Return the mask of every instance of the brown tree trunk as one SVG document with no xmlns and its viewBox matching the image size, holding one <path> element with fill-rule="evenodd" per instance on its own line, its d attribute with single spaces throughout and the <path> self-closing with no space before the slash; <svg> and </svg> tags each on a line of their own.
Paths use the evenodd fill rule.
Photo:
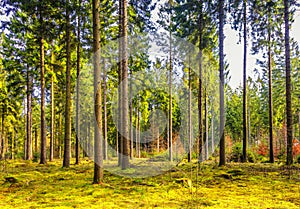
<svg viewBox="0 0 300 209">
<path fill-rule="evenodd" d="M 247 83 L 247 0 L 243 0 L 243 35 L 244 43 L 244 47 L 243 70 L 243 155 L 242 162 L 247 162 L 247 145 L 248 140 L 247 127 Z"/>
<path fill-rule="evenodd" d="M 107 132 L 107 104 L 106 106 L 107 98 L 107 84 L 106 80 L 107 78 L 105 65 L 104 63 L 103 70 L 103 109 L 104 119 L 103 123 L 104 129 L 103 128 L 104 140 L 104 160 L 108 160 L 108 149 Z"/>
<path fill-rule="evenodd" d="M 94 174 L 93 183 L 96 184 L 103 182 L 103 152 L 102 147 L 103 149 L 102 130 L 102 113 L 101 80 L 101 72 L 100 63 L 101 59 L 100 50 L 100 0 L 92 0 L 93 16 L 93 42 L 94 64 L 93 62 L 94 68 L 94 97 L 95 101 L 94 108 L 96 119 L 94 126 Z"/>
<path fill-rule="evenodd" d="M 80 23 L 81 19 L 80 16 L 81 0 L 79 0 L 78 3 L 79 3 L 79 7 L 77 11 L 77 71 L 76 90 L 77 94 L 76 101 L 76 135 L 75 154 L 75 159 L 76 157 L 75 164 L 77 164 L 78 166 L 80 159 L 80 139 L 81 135 L 80 128 L 80 71 L 81 57 L 81 53 L 80 49 L 81 45 L 80 28 Z"/>
<path fill-rule="evenodd" d="M 129 106 L 129 131 L 130 137 L 129 135 L 130 143 L 130 158 L 133 159 L 133 127 L 132 123 L 133 117 L 132 96 L 132 70 L 130 70 L 130 81 L 129 86 L 130 84 L 130 88 L 129 92 L 130 90 Z"/>
<path fill-rule="evenodd" d="M 268 30 L 268 67 L 269 91 L 269 151 L 270 163 L 274 163 L 274 155 L 273 138 L 273 110 L 272 91 L 272 68 L 271 45 L 271 32 L 269 28 Z M 269 24 L 270 26 L 270 23 Z"/>
<path fill-rule="evenodd" d="M 51 84 L 51 119 L 50 123 L 51 121 L 50 127 L 51 125 L 50 134 L 50 154 L 49 161 L 53 161 L 54 155 L 54 136 L 55 132 L 54 127 L 55 116 L 54 111 L 54 78 L 54 67 L 52 67 Z M 52 50 L 51 59 L 51 63 L 54 64 L 54 53 Z M 53 49 L 54 51 L 54 46 Z"/>
<path fill-rule="evenodd" d="M 121 17 L 120 28 L 121 26 L 120 43 L 120 49 L 121 55 L 120 59 L 121 65 L 121 73 L 122 71 L 121 80 L 122 81 L 121 88 L 122 95 L 121 100 L 122 108 L 121 112 L 122 116 L 121 129 L 122 136 L 121 137 L 122 146 L 121 146 L 123 150 L 121 150 L 123 155 L 122 158 L 122 168 L 123 170 L 129 168 L 129 154 L 128 129 L 128 95 L 127 97 L 128 91 L 128 72 L 127 67 L 128 69 L 127 47 L 127 0 L 120 0 L 119 3 L 121 14 L 120 12 Z"/>
<path fill-rule="evenodd" d="M 291 89 L 291 76 L 290 55 L 290 45 L 289 40 L 290 42 L 289 31 L 289 2 L 288 0 L 284 0 L 284 11 L 285 31 L 285 55 L 286 75 L 286 108 L 287 128 L 287 160 L 286 164 L 290 166 L 293 162 L 293 129 L 292 124 L 293 126 L 292 114 L 292 110 Z"/>
<path fill-rule="evenodd" d="M 32 96 L 32 83 L 31 76 L 29 70 L 29 68 L 27 68 L 27 106 L 27 113 L 26 130 L 27 135 L 26 150 L 26 160 L 32 160 L 32 102 L 31 104 Z"/>
<path fill-rule="evenodd" d="M 44 25 L 42 12 L 43 12 L 42 8 L 40 8 L 40 22 L 41 28 L 40 35 L 41 33 L 40 42 L 40 66 L 41 70 L 40 74 L 41 84 L 41 145 L 40 150 L 41 148 L 40 159 L 40 164 L 46 164 L 46 128 L 45 109 L 45 70 L 44 61 L 45 57 L 44 46 L 44 30 L 43 25 Z M 39 6 L 42 7 L 42 6 L 43 5 Z"/>
<path fill-rule="evenodd" d="M 172 122 L 172 85 L 172 73 L 173 69 L 172 46 L 172 41 L 171 30 L 172 24 L 171 22 L 172 20 L 170 15 L 169 20 L 169 40 L 170 44 L 169 49 L 169 161 L 173 162 L 173 135 L 172 131 L 173 127 Z"/>
<path fill-rule="evenodd" d="M 219 63 L 220 83 L 219 89 L 220 91 L 220 157 L 219 166 L 223 166 L 226 164 L 225 147 L 225 135 L 224 130 L 225 126 L 225 122 L 224 101 L 224 82 L 225 84 L 224 75 L 224 31 L 223 33 L 224 25 L 224 0 L 220 0 L 219 3 L 218 7 L 219 17 Z"/>
<path fill-rule="evenodd" d="M 71 54 L 70 44 L 71 40 L 70 39 L 70 12 L 68 6 L 69 8 L 69 0 L 67 0 L 66 7 L 66 57 L 67 61 L 66 66 L 66 88 L 65 119 L 65 129 L 64 148 L 64 152 L 63 167 L 70 167 L 71 149 L 71 71 L 71 65 L 70 61 L 71 57 L 70 52 Z"/>
<path fill-rule="evenodd" d="M 198 149 L 199 153 L 198 160 L 199 162 L 203 161 L 204 157 L 203 144 L 204 146 L 203 137 L 203 125 L 202 106 L 202 77 L 203 79 L 202 70 L 202 50 L 203 34 L 202 36 L 203 28 L 203 16 L 202 12 L 203 8 L 203 2 L 204 1 L 200 0 L 200 8 L 199 27 L 199 37 L 200 41 L 199 46 L 199 78 L 198 97 L 198 141 Z"/>
</svg>

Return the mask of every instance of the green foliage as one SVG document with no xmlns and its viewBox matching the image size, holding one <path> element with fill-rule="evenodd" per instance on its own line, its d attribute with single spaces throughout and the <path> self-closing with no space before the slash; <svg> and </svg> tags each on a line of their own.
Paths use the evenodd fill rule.
<svg viewBox="0 0 300 209">
<path fill-rule="evenodd" d="M 242 162 L 243 154 L 243 150 L 242 143 L 240 142 L 238 142 L 233 145 L 231 154 L 230 155 L 230 161 L 235 162 Z M 258 157 L 256 153 L 251 150 L 248 150 L 247 153 L 247 158 L 248 162 L 253 163 L 255 163 L 257 161 Z"/>
</svg>

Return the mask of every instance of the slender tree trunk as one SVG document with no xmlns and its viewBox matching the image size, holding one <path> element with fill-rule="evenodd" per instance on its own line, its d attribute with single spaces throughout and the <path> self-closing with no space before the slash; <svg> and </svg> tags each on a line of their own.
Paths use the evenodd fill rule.
<svg viewBox="0 0 300 209">
<path fill-rule="evenodd" d="M 224 134 L 225 128 L 225 122 L 224 101 L 224 82 L 225 84 L 224 77 L 224 31 L 223 33 L 224 25 L 224 0 L 220 0 L 219 3 L 219 9 L 218 7 L 219 13 L 219 63 L 220 83 L 220 88 L 219 86 L 220 94 L 220 158 L 219 165 L 223 167 L 226 163 L 225 148 L 225 132 Z"/>
<path fill-rule="evenodd" d="M 201 162 L 202 162 L 204 158 L 203 145 L 204 145 L 203 138 L 203 127 L 202 104 L 202 60 L 202 50 L 203 34 L 202 36 L 203 28 L 203 16 L 202 12 L 203 8 L 203 2 L 204 1 L 200 0 L 200 8 L 199 27 L 199 37 L 200 41 L 199 46 L 199 78 L 198 97 L 198 136 L 199 134 L 198 141 L 198 148 L 199 152 L 198 161 Z"/>
<path fill-rule="evenodd" d="M 100 61 L 101 57 L 100 50 L 100 0 L 93 0 L 93 38 L 94 68 L 94 86 L 95 110 L 96 120 L 94 126 L 94 178 L 93 183 L 97 184 L 98 183 L 102 183 L 103 179 L 103 154 L 102 123 L 102 113 L 101 80 L 101 74 Z"/>
<path fill-rule="evenodd" d="M 293 162 L 293 126 L 292 128 L 293 123 L 292 116 L 292 109 L 291 88 L 291 76 L 290 55 L 290 45 L 289 40 L 290 42 L 289 31 L 289 2 L 288 0 L 284 0 L 284 11 L 285 31 L 285 54 L 286 74 L 286 108 L 287 128 L 287 160 L 286 164 L 290 166 Z"/>
<path fill-rule="evenodd" d="M 141 140 L 140 133 L 141 129 L 140 124 L 140 116 L 139 111 L 138 109 L 137 124 L 137 154 L 138 158 L 141 158 L 141 150 L 140 152 L 141 148 Z"/>
<path fill-rule="evenodd" d="M 30 70 L 28 66 L 27 71 L 27 109 L 27 114 L 26 129 L 27 135 L 26 152 L 26 160 L 32 160 L 32 102 L 31 104 L 32 96 L 32 90 L 31 86 L 32 86 L 31 76 L 29 70 Z"/>
<path fill-rule="evenodd" d="M 247 83 L 247 0 L 243 0 L 243 29 L 244 49 L 243 68 L 243 155 L 242 162 L 247 162 L 247 144 L 248 140 L 247 127 Z"/>
<path fill-rule="evenodd" d="M 40 42 L 40 66 L 41 70 L 40 74 L 41 84 L 41 145 L 40 150 L 41 148 L 40 160 L 40 164 L 46 164 L 46 128 L 45 109 L 45 70 L 44 61 L 45 57 L 44 53 L 44 30 L 43 25 L 44 25 L 42 12 L 42 8 L 41 7 L 40 14 L 40 22 L 41 28 L 40 35 L 41 33 Z M 42 7 L 42 6 L 43 5 L 39 6 Z"/>
<path fill-rule="evenodd" d="M 63 141 L 62 136 L 63 132 L 62 128 L 63 130 L 62 123 L 62 114 L 60 111 L 59 116 L 59 134 L 58 141 L 59 139 L 58 148 L 59 159 L 63 158 L 62 157 L 62 143 Z"/>
<path fill-rule="evenodd" d="M 209 140 L 209 135 L 208 131 L 209 133 L 208 120 L 208 108 L 207 93 L 207 88 L 205 88 L 205 98 L 204 96 L 205 102 L 205 106 L 204 104 L 205 108 L 205 160 L 208 160 L 209 152 L 209 147 L 208 145 L 209 143 L 208 138 Z"/>
<path fill-rule="evenodd" d="M 173 159 L 173 135 L 172 131 L 173 127 L 172 122 L 172 73 L 173 69 L 172 52 L 172 42 L 171 29 L 172 25 L 171 21 L 171 15 L 169 18 L 169 40 L 170 44 L 169 49 L 169 159 L 172 163 Z"/>
<path fill-rule="evenodd" d="M 211 142 L 212 140 L 211 145 L 212 151 L 210 152 L 214 153 L 215 149 L 214 134 L 214 115 L 212 110 L 211 117 Z"/>
<path fill-rule="evenodd" d="M 188 147 L 189 151 L 188 152 L 188 162 L 191 162 L 192 160 L 192 117 L 191 104 L 192 106 L 191 99 L 192 94 L 191 87 L 191 69 L 189 65 L 188 72 L 188 86 L 189 90 L 188 99 Z M 190 62 L 189 63 L 190 65 Z"/>
<path fill-rule="evenodd" d="M 37 127 L 35 127 L 35 132 L 34 130 L 35 134 L 35 153 L 39 152 L 38 151 L 38 134 Z"/>
<path fill-rule="evenodd" d="M 269 28 L 268 31 L 268 65 L 269 89 L 269 151 L 270 163 L 274 163 L 273 137 L 273 110 L 272 91 L 272 68 L 271 45 L 271 32 Z M 269 24 L 270 26 L 270 21 Z"/>
<path fill-rule="evenodd" d="M 120 3 L 121 13 L 120 12 L 121 17 L 121 21 L 120 28 L 121 26 L 120 42 L 121 60 L 120 58 L 121 65 L 121 69 L 122 73 L 121 77 L 122 85 L 121 83 L 122 94 L 121 105 L 122 103 L 122 108 L 121 112 L 122 116 L 122 129 L 121 127 L 122 133 L 121 139 L 123 151 L 122 152 L 123 156 L 122 157 L 122 168 L 123 170 L 129 168 L 129 154 L 128 127 L 128 95 L 127 97 L 128 91 L 128 72 L 127 67 L 128 69 L 127 47 L 127 0 L 120 0 L 119 3 Z"/>
<path fill-rule="evenodd" d="M 107 79 L 105 63 L 103 66 L 103 106 L 104 122 L 103 124 L 104 128 L 103 132 L 104 136 L 104 160 L 108 160 L 108 149 L 107 132 L 107 104 L 106 106 L 107 100 L 107 84 L 106 79 Z"/>
<path fill-rule="evenodd" d="M 129 131 L 130 137 L 129 135 L 130 143 L 130 158 L 133 159 L 133 127 L 132 123 L 133 117 L 132 96 L 132 71 L 130 68 L 130 78 L 129 82 L 130 88 L 129 92 L 130 90 L 129 106 Z"/>
<path fill-rule="evenodd" d="M 51 125 L 50 136 L 50 156 L 49 160 L 52 161 L 53 161 L 54 153 L 54 134 L 55 136 L 54 123 L 55 118 L 54 109 L 55 99 L 54 96 L 54 67 L 52 67 L 51 84 L 51 122 L 50 127 Z M 54 53 L 52 50 L 51 57 L 51 63 L 54 64 Z M 53 49 L 54 51 L 54 46 Z"/>
<path fill-rule="evenodd" d="M 79 0 L 78 3 L 79 8 L 77 12 L 77 71 L 76 90 L 77 94 L 76 101 L 76 136 L 75 153 L 75 157 L 76 159 L 75 164 L 77 164 L 78 166 L 80 159 L 80 139 L 81 135 L 80 128 L 80 71 L 81 57 L 81 53 L 80 48 L 81 48 L 80 25 L 81 20 L 80 16 L 81 0 Z"/>
<path fill-rule="evenodd" d="M 119 0 L 119 54 L 118 73 L 118 112 L 117 131 L 121 132 L 119 133 L 118 134 L 118 144 L 117 142 L 118 149 L 117 147 L 118 153 L 118 166 L 122 166 L 123 149 L 122 132 L 123 123 L 121 122 L 123 121 L 122 118 L 123 117 L 122 110 L 121 105 L 122 107 L 122 95 L 123 97 L 122 90 L 122 85 L 121 87 L 122 79 L 122 54 L 122 38 L 121 36 L 123 28 L 122 27 L 122 14 L 123 12 L 122 5 L 123 7 L 122 0 Z"/>
<path fill-rule="evenodd" d="M 65 117 L 65 129 L 64 148 L 64 152 L 63 167 L 69 167 L 70 165 L 71 151 L 71 65 L 70 61 L 71 57 L 70 58 L 71 54 L 70 41 L 71 43 L 70 36 L 70 21 L 69 0 L 67 0 L 66 9 L 66 55 L 67 59 L 66 68 L 66 96 Z"/>
</svg>

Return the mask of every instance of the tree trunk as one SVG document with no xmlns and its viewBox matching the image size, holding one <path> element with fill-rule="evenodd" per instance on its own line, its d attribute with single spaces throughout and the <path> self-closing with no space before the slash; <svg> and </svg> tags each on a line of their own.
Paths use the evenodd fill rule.
<svg viewBox="0 0 300 209">
<path fill-rule="evenodd" d="M 103 107 L 104 121 L 103 125 L 104 127 L 103 131 L 104 137 L 104 160 L 108 160 L 108 149 L 107 132 L 107 104 L 106 106 L 107 98 L 107 84 L 106 79 L 107 79 L 105 63 L 103 66 Z"/>
<path fill-rule="evenodd" d="M 191 104 L 192 106 L 191 99 L 192 94 L 191 85 L 191 69 L 189 65 L 188 72 L 188 86 L 189 90 L 188 99 L 188 162 L 191 162 L 192 160 L 192 117 Z M 190 62 L 189 63 L 190 65 Z"/>
<path fill-rule="evenodd" d="M 64 148 L 64 152 L 63 167 L 69 167 L 70 165 L 71 151 L 71 71 L 71 62 L 70 64 L 71 55 L 70 46 L 71 42 L 70 37 L 70 17 L 69 4 L 69 0 L 67 0 L 66 7 L 66 56 L 67 60 L 66 67 L 66 91 L 65 120 L 65 129 Z"/>
<path fill-rule="evenodd" d="M 212 148 L 211 153 L 214 153 L 215 149 L 214 134 L 214 115 L 212 110 L 211 117 L 211 150 Z"/>
<path fill-rule="evenodd" d="M 274 158 L 273 141 L 273 110 L 272 91 L 272 65 L 271 60 L 272 62 L 271 51 L 271 32 L 269 27 L 268 32 L 268 67 L 269 91 L 269 151 L 270 163 L 274 163 Z M 270 26 L 270 23 L 269 24 Z"/>
<path fill-rule="evenodd" d="M 243 0 L 243 29 L 244 49 L 243 68 L 243 155 L 242 162 L 247 162 L 247 144 L 248 140 L 247 127 L 247 83 L 247 0 Z"/>
<path fill-rule="evenodd" d="M 39 152 L 38 151 L 38 134 L 37 127 L 35 127 L 35 132 L 34 130 L 35 134 L 35 153 Z"/>
<path fill-rule="evenodd" d="M 54 136 L 55 132 L 54 127 L 55 116 L 54 111 L 54 92 L 54 67 L 52 67 L 51 84 L 51 125 L 50 123 L 51 128 L 50 133 L 50 156 L 49 160 L 52 161 L 53 161 L 54 153 Z M 51 63 L 54 64 L 54 53 L 52 50 L 51 59 Z M 54 46 L 53 49 L 54 51 Z"/>
<path fill-rule="evenodd" d="M 173 65 L 172 56 L 172 43 L 171 28 L 172 26 L 171 21 L 171 15 L 169 18 L 169 40 L 170 44 L 169 49 L 169 159 L 172 163 L 173 157 L 173 148 L 172 143 L 173 145 L 172 137 L 173 139 L 172 127 L 173 129 L 172 120 L 172 74 L 173 68 L 172 63 Z"/>
<path fill-rule="evenodd" d="M 30 70 L 28 66 L 27 71 L 27 80 L 26 78 L 27 86 L 27 118 L 26 127 L 27 137 L 26 148 L 26 152 L 25 159 L 28 160 L 32 160 L 32 101 L 32 83 L 31 76 L 29 70 Z"/>
<path fill-rule="evenodd" d="M 130 68 L 130 78 L 129 82 L 130 80 L 129 86 L 130 84 L 130 88 L 129 92 L 130 90 L 129 106 L 129 131 L 130 137 L 129 135 L 130 143 L 130 158 L 133 159 L 133 127 L 132 123 L 133 117 L 132 96 L 132 71 Z"/>
<path fill-rule="evenodd" d="M 204 1 L 200 0 L 200 8 L 199 27 L 199 41 L 200 39 L 199 48 L 199 78 L 198 97 L 198 136 L 199 134 L 198 141 L 198 148 L 199 152 L 198 161 L 201 162 L 203 161 L 204 157 L 203 147 L 204 143 L 203 140 L 203 127 L 202 104 L 202 60 L 202 50 L 203 34 L 202 36 L 203 28 L 203 16 L 202 12 L 203 8 L 203 2 Z"/>
<path fill-rule="evenodd" d="M 44 61 L 45 57 L 44 46 L 44 30 L 43 25 L 44 25 L 42 12 L 42 8 L 40 8 L 40 22 L 41 28 L 40 35 L 41 33 L 40 42 L 40 66 L 41 70 L 40 74 L 41 84 L 41 145 L 40 150 L 41 148 L 40 159 L 40 164 L 46 164 L 46 128 L 45 109 L 45 70 Z M 39 6 L 42 7 L 42 5 Z"/>
<path fill-rule="evenodd" d="M 121 130 L 122 136 L 121 135 L 122 149 L 122 155 L 123 153 L 122 160 L 122 168 L 123 170 L 129 168 L 129 155 L 128 130 L 128 71 L 127 44 L 127 0 L 120 0 L 119 3 L 121 14 L 120 12 L 121 17 L 121 21 L 120 28 L 121 26 L 120 43 L 120 49 L 121 55 L 120 59 L 121 65 L 121 73 L 122 71 L 121 79 L 122 83 L 121 85 L 122 93 L 121 102 L 122 106 L 121 110 L 122 118 L 122 126 Z"/>
<path fill-rule="evenodd" d="M 291 89 L 291 76 L 290 55 L 290 45 L 289 40 L 290 42 L 289 31 L 289 2 L 288 0 L 284 0 L 284 11 L 285 31 L 285 55 L 286 75 L 286 108 L 287 128 L 287 160 L 286 164 L 290 166 L 293 162 L 293 131 L 292 122 L 293 124 L 292 115 L 292 110 Z"/>
<path fill-rule="evenodd" d="M 209 135 L 208 131 L 209 133 L 208 120 L 208 108 L 207 93 L 207 88 L 205 88 L 205 97 L 204 95 L 205 102 L 205 106 L 204 104 L 205 108 L 205 133 L 204 131 L 205 135 L 205 160 L 208 160 L 209 152 L 209 145 L 208 147 L 209 141 Z"/>
<path fill-rule="evenodd" d="M 219 88 L 220 92 L 220 157 L 219 166 L 223 166 L 226 164 L 225 147 L 225 132 L 224 134 L 225 128 L 225 122 L 224 101 L 224 82 L 225 84 L 224 77 L 224 31 L 223 33 L 224 25 L 224 0 L 220 0 L 219 3 L 219 9 L 218 7 L 219 13 L 219 64 L 220 84 Z"/>
<path fill-rule="evenodd" d="M 81 19 L 80 16 L 81 0 L 79 0 L 79 7 L 77 13 L 77 71 L 76 90 L 77 94 L 76 101 L 76 136 L 75 153 L 75 157 L 76 159 L 75 164 L 77 164 L 78 166 L 80 159 L 80 139 L 81 135 L 80 128 L 80 71 L 81 57 L 81 53 L 80 49 L 81 45 L 80 28 L 80 23 Z"/>
<path fill-rule="evenodd" d="M 95 101 L 94 108 L 96 119 L 94 126 L 94 178 L 93 183 L 97 184 L 103 182 L 103 152 L 102 147 L 103 149 L 102 130 L 102 113 L 101 80 L 101 72 L 100 63 L 101 59 L 100 48 L 100 0 L 93 0 L 93 42 L 94 64 L 93 62 L 94 68 L 94 95 Z"/>
</svg>

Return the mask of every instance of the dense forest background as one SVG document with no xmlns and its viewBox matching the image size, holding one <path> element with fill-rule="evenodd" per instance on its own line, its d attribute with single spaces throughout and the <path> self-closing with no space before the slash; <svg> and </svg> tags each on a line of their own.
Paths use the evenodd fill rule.
<svg viewBox="0 0 300 209">
<path fill-rule="evenodd" d="M 102 181 L 104 166 L 109 164 L 124 171 L 145 159 L 163 162 L 162 167 L 174 165 L 184 159 L 202 161 L 219 158 L 219 164 L 224 166 L 226 162 L 284 162 L 289 165 L 300 160 L 300 95 L 299 44 L 288 35 L 298 6 L 297 1 L 279 0 L 258 1 L 237 0 L 219 1 L 203 0 L 158 2 L 149 0 L 139 1 L 86 0 L 44 1 L 1 0 L 1 15 L 6 17 L 1 20 L 0 57 L 0 159 L 21 159 L 38 161 L 42 164 L 62 158 L 64 167 L 69 167 L 73 157 L 78 165 L 82 158 L 89 157 L 95 161 L 94 183 Z M 228 85 L 230 78 L 224 48 L 224 28 L 226 24 L 238 31 L 243 50 L 243 84 L 235 89 Z M 247 52 L 259 55 L 254 69 L 247 68 Z M 155 42 L 165 56 L 154 56 L 149 51 Z M 247 76 L 250 70 L 255 70 L 255 77 Z M 134 49 L 136 53 L 129 53 L 127 49 Z"/>
</svg>

